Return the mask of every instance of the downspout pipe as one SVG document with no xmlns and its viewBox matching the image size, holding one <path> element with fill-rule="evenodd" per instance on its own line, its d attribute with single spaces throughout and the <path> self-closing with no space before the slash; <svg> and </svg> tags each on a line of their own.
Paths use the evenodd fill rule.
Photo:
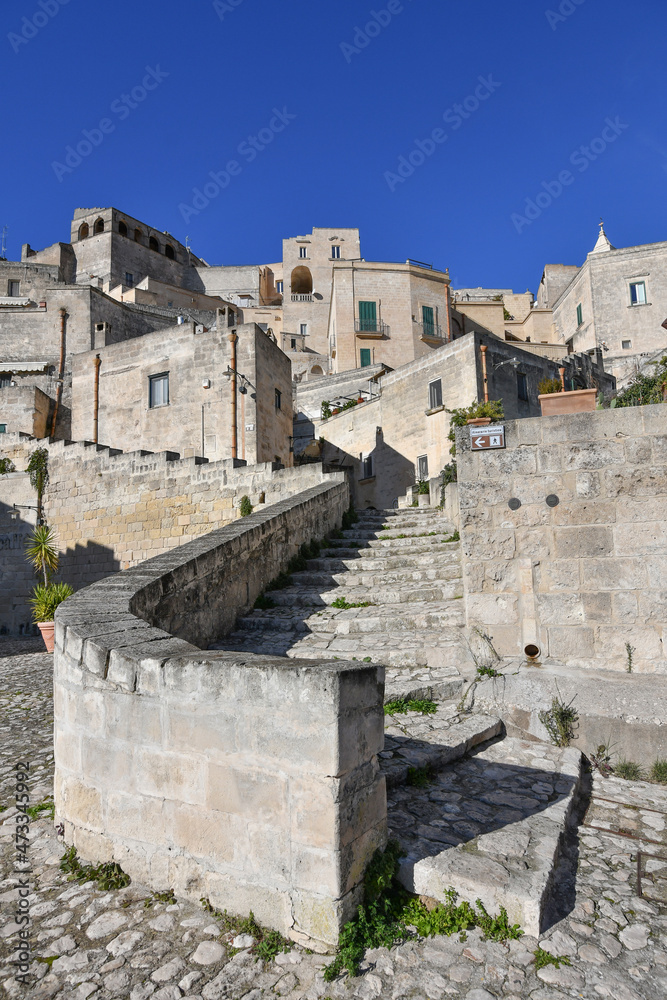
<svg viewBox="0 0 667 1000">
<path fill-rule="evenodd" d="M 60 313 L 60 354 L 58 375 L 56 391 L 56 398 L 51 426 L 50 436 L 55 438 L 55 433 L 58 414 L 62 396 L 62 391 L 64 375 L 65 351 L 66 309 L 62 306 L 59 311 Z"/>
<path fill-rule="evenodd" d="M 227 336 L 231 346 L 231 354 L 230 367 L 232 370 L 232 374 L 230 378 L 231 384 L 231 437 L 232 459 L 238 458 L 237 451 L 237 376 L 236 372 L 237 360 L 237 343 L 238 339 L 235 329 Z"/>
<path fill-rule="evenodd" d="M 487 403 L 489 400 L 488 382 L 487 371 L 487 360 L 486 356 L 488 348 L 487 345 L 482 344 L 480 347 L 482 366 L 484 402 Z"/>
<path fill-rule="evenodd" d="M 101 361 L 99 353 L 93 360 L 94 368 L 94 389 L 93 404 L 94 408 L 93 421 L 93 442 L 97 444 L 98 442 L 99 405 L 99 386 Z"/>
</svg>

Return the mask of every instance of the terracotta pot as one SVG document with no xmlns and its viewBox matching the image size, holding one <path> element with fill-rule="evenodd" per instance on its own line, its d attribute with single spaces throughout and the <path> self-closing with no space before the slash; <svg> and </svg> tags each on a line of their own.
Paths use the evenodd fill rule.
<svg viewBox="0 0 667 1000">
<path fill-rule="evenodd" d="M 54 632 L 55 624 L 53 620 L 49 622 L 38 622 L 36 623 L 40 631 L 45 644 L 47 653 L 53 653 L 55 641 L 54 636 Z"/>
<path fill-rule="evenodd" d="M 466 423 L 469 425 L 479 426 L 483 426 L 491 424 L 491 418 L 485 417 L 480 417 L 476 418 L 467 419 Z"/>
<path fill-rule="evenodd" d="M 586 389 L 555 393 L 538 395 L 541 407 L 542 416 L 561 415 L 572 413 L 595 411 L 598 391 L 597 389 Z"/>
<path fill-rule="evenodd" d="M 335 415 L 339 413 L 340 412 L 340 408 L 334 408 L 332 412 L 333 415 Z"/>
<path fill-rule="evenodd" d="M 365 400 L 361 397 L 360 396 L 357 400 L 357 404 L 363 403 Z"/>
</svg>

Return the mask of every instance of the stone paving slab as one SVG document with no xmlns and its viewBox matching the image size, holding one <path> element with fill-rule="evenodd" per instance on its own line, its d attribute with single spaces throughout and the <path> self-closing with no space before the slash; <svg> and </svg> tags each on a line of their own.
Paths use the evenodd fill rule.
<svg viewBox="0 0 667 1000">
<path fill-rule="evenodd" d="M 444 902 L 450 886 L 472 903 L 479 897 L 490 912 L 504 906 L 512 923 L 518 923 L 532 935 L 540 934 L 554 869 L 563 836 L 580 787 L 582 758 L 580 752 L 529 741 L 507 739 L 471 755 L 466 761 L 444 768 L 426 790 L 399 788 L 392 793 L 389 808 L 389 823 L 407 852 L 401 866 L 401 881 L 409 890 Z"/>
<path fill-rule="evenodd" d="M 246 948 L 233 955 L 234 946 L 201 908 L 190 902 L 143 904 L 149 892 L 134 883 L 124 890 L 103 892 L 91 884 L 68 883 L 57 865 L 64 848 L 49 820 L 40 818 L 31 825 L 31 849 L 34 868 L 31 889 L 31 941 L 41 961 L 32 961 L 27 987 L 16 981 L 12 958 L 17 940 L 13 919 L 17 889 L 11 870 L 13 831 L 10 783 L 2 786 L 0 842 L 0 996 L 13 1000 L 179 1000 L 326 1000 L 500 1000 L 566 1000 L 575 996 L 589 1000 L 663 1000 L 667 994 L 667 906 L 654 905 L 633 895 L 634 867 L 626 838 L 586 829 L 566 843 L 557 868 L 547 931 L 539 943 L 555 955 L 566 956 L 572 965 L 534 967 L 537 938 L 526 936 L 506 944 L 483 940 L 479 931 L 469 932 L 465 941 L 452 937 L 418 938 L 395 947 L 366 952 L 360 977 L 342 976 L 328 985 L 321 974 L 325 956 L 310 955 L 298 947 L 272 962 L 256 962 Z M 29 757 L 37 777 L 31 800 L 52 791 L 51 657 L 22 645 L 8 657 L 6 643 L 0 639 L 0 774 L 9 775 L 15 761 Z M 628 798 L 635 798 L 635 784 L 627 784 Z"/>
</svg>

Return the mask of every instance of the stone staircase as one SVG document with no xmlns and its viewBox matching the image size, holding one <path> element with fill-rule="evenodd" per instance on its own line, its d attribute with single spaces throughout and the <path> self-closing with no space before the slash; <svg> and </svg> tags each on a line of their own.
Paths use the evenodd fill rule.
<svg viewBox="0 0 667 1000">
<path fill-rule="evenodd" d="M 579 795 L 581 756 L 576 750 L 561 750 L 536 741 L 504 738 L 504 727 L 497 715 L 462 711 L 461 699 L 476 672 L 465 632 L 460 544 L 450 539 L 455 530 L 440 511 L 421 508 L 362 512 L 356 525 L 328 540 L 302 571 L 293 573 L 288 586 L 265 593 L 274 606 L 253 610 L 238 620 L 235 631 L 211 648 L 300 658 L 360 660 L 386 666 L 385 700 L 429 698 L 437 702 L 437 712 L 425 715 L 412 711 L 386 716 L 385 745 L 379 761 L 387 780 L 389 828 L 406 850 L 400 878 L 409 890 L 444 901 L 449 886 L 471 902 L 480 897 L 490 911 L 503 907 L 528 933 L 539 935 L 561 842 Z"/>
</svg>

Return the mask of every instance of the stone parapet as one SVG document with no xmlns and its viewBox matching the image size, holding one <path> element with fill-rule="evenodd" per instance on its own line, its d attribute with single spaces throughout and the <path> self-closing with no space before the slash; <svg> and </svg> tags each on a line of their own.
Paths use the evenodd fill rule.
<svg viewBox="0 0 667 1000">
<path fill-rule="evenodd" d="M 242 653 L 207 652 L 196 647 L 224 634 L 301 544 L 337 527 L 350 500 L 347 484 L 341 476 L 84 589 L 59 608 L 56 617 L 55 688 L 56 811 L 67 841 L 92 862 L 116 860 L 132 877 L 159 891 L 169 886 L 179 895 L 208 898 L 215 906 L 246 914 L 251 908 L 259 920 L 298 940 L 336 944 L 339 930 L 360 901 L 363 873 L 373 853 L 386 840 L 386 793 L 377 758 L 383 744 L 384 669 L 370 664 L 288 659 Z"/>
</svg>

